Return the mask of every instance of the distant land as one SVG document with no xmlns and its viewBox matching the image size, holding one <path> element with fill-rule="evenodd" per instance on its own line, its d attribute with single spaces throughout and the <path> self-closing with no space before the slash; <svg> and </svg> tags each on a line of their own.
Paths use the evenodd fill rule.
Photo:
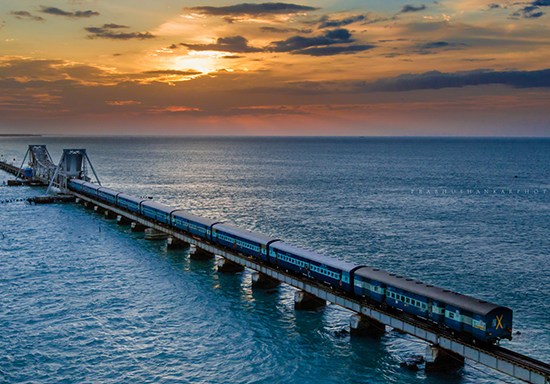
<svg viewBox="0 0 550 384">
<path fill-rule="evenodd" d="M 0 134 L 0 137 L 40 137 L 43 135 L 37 134 Z"/>
</svg>

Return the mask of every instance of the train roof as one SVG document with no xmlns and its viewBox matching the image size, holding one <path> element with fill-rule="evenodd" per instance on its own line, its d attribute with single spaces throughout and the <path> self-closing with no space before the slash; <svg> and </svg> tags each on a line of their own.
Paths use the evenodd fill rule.
<svg viewBox="0 0 550 384">
<path fill-rule="evenodd" d="M 177 211 L 173 213 L 173 216 L 179 217 L 185 219 L 189 221 L 192 221 L 206 226 L 210 226 L 216 223 L 219 223 L 219 221 L 194 215 L 188 212 L 182 211 Z"/>
<path fill-rule="evenodd" d="M 119 192 L 106 187 L 101 187 L 97 190 L 100 192 L 105 192 L 113 195 L 116 196 Z"/>
<path fill-rule="evenodd" d="M 147 199 L 142 202 L 142 206 L 146 206 L 160 211 L 169 214 L 175 210 L 177 209 L 163 204 L 161 204 Z"/>
<path fill-rule="evenodd" d="M 242 238 L 248 239 L 257 243 L 267 245 L 268 242 L 280 240 L 263 234 L 236 227 L 226 224 L 218 223 L 212 228 L 219 230 L 238 236 Z"/>
<path fill-rule="evenodd" d="M 480 315 L 486 315 L 498 308 L 505 308 L 498 305 L 438 287 L 428 284 L 371 267 L 364 267 L 356 270 L 354 275 L 378 281 L 396 288 L 435 300 L 449 304 L 460 309 L 464 309 Z"/>
<path fill-rule="evenodd" d="M 122 198 L 135 203 L 139 203 L 146 200 L 148 199 L 141 198 L 131 195 L 123 193 L 118 194 L 118 196 L 119 200 L 120 199 Z"/>
<path fill-rule="evenodd" d="M 337 258 L 333 256 L 330 256 L 306 249 L 281 241 L 274 243 L 269 247 L 293 254 L 297 256 L 305 258 L 315 262 L 348 272 L 350 272 L 354 269 L 361 267 L 361 265 L 353 262 Z"/>
<path fill-rule="evenodd" d="M 84 187 L 89 187 L 93 189 L 97 190 L 102 187 L 100 186 L 89 182 L 85 182 L 81 185 Z"/>
<path fill-rule="evenodd" d="M 84 180 L 76 178 L 72 178 L 68 181 L 71 182 L 73 182 L 79 184 L 84 184 L 85 182 Z"/>
</svg>

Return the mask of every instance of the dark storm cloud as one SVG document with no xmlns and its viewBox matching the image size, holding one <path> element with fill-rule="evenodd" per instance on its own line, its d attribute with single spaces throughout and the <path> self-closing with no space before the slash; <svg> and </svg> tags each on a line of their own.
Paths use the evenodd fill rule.
<svg viewBox="0 0 550 384">
<path fill-rule="evenodd" d="M 349 25 L 350 24 L 366 20 L 368 16 L 362 15 L 357 15 L 355 16 L 351 16 L 343 19 L 337 20 L 331 20 L 328 16 L 324 16 L 319 19 L 319 24 L 318 29 L 333 28 L 337 28 Z"/>
<path fill-rule="evenodd" d="M 266 27 L 260 27 L 261 32 L 280 33 L 288 33 L 292 32 L 297 33 L 301 33 L 308 34 L 314 32 L 310 29 L 306 29 L 286 28 Z"/>
<path fill-rule="evenodd" d="M 288 52 L 305 49 L 310 47 L 321 46 L 327 46 L 337 44 L 353 43 L 355 40 L 351 39 L 351 33 L 346 29 L 335 29 L 337 30 L 327 31 L 323 35 L 314 37 L 309 37 L 295 36 L 283 41 L 275 41 L 270 44 L 270 50 L 277 52 Z"/>
<path fill-rule="evenodd" d="M 10 14 L 14 16 L 16 18 L 21 20 L 26 19 L 36 21 L 45 21 L 45 19 L 39 16 L 34 16 L 30 13 L 26 11 L 11 11 Z"/>
<path fill-rule="evenodd" d="M 337 47 L 333 46 L 325 47 L 316 47 L 292 51 L 291 54 L 296 55 L 323 56 L 331 56 L 341 54 L 352 54 L 369 50 L 376 47 L 376 45 L 351 45 L 343 47 L 339 46 Z"/>
<path fill-rule="evenodd" d="M 252 47 L 248 45 L 248 40 L 241 36 L 234 36 L 232 37 L 218 38 L 216 44 L 193 44 L 181 43 L 181 45 L 185 46 L 190 49 L 197 51 L 203 51 L 208 50 L 229 52 L 238 53 L 250 53 L 261 52 L 265 49 L 261 48 Z"/>
<path fill-rule="evenodd" d="M 112 31 L 118 29 L 126 29 L 130 27 L 122 25 L 112 24 L 105 24 L 101 27 L 93 27 L 83 28 L 90 33 L 87 38 L 94 39 L 99 38 L 115 40 L 128 40 L 132 39 L 143 40 L 157 38 L 149 32 L 118 32 Z"/>
<path fill-rule="evenodd" d="M 62 16 L 74 18 L 88 18 L 94 16 L 98 16 L 99 12 L 89 10 L 85 11 L 67 12 L 55 7 L 51 7 L 41 6 L 41 11 L 39 12 L 58 16 Z"/>
<path fill-rule="evenodd" d="M 404 13 L 417 12 L 425 10 L 427 8 L 424 4 L 417 6 L 406 4 L 408 5 L 404 5 L 399 13 Z"/>
<path fill-rule="evenodd" d="M 243 3 L 234 5 L 218 7 L 208 6 L 200 6 L 183 8 L 184 10 L 198 13 L 209 16 L 262 16 L 274 14 L 289 14 L 310 11 L 314 11 L 321 8 L 285 3 L 263 3 L 259 4 Z"/>
</svg>

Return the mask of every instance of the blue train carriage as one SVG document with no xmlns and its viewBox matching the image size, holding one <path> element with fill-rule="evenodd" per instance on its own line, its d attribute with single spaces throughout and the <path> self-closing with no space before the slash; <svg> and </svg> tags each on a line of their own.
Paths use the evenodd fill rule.
<svg viewBox="0 0 550 384">
<path fill-rule="evenodd" d="M 354 273 L 354 293 L 371 299 L 389 306 L 445 326 L 455 331 L 471 335 L 476 338 L 491 343 L 503 338 L 511 338 L 512 322 L 512 313 L 510 309 L 437 287 L 374 268 L 365 266 Z"/>
<path fill-rule="evenodd" d="M 116 205 L 122 208 L 133 212 L 140 213 L 140 206 L 142 202 L 148 200 L 146 199 L 140 198 L 130 195 L 123 193 L 119 193 L 117 196 Z"/>
<path fill-rule="evenodd" d="M 211 240 L 212 238 L 212 226 L 220 222 L 218 221 L 207 218 L 203 218 L 190 213 L 177 210 L 179 211 L 174 211 L 171 215 L 171 225 L 177 228 L 204 239 Z"/>
<path fill-rule="evenodd" d="M 102 187 L 99 186 L 89 182 L 85 182 L 82 186 L 81 192 L 86 195 L 97 198 L 98 194 L 98 189 Z"/>
<path fill-rule="evenodd" d="M 178 210 L 171 207 L 149 200 L 143 200 L 140 205 L 140 213 L 145 216 L 158 221 L 164 224 L 171 224 L 171 214 Z"/>
<path fill-rule="evenodd" d="M 236 251 L 258 258 L 260 258 L 267 261 L 269 245 L 280 240 L 269 236 L 254 232 L 232 226 L 225 224 L 220 223 L 212 225 L 212 240 L 217 243 L 236 250 Z"/>
<path fill-rule="evenodd" d="M 445 309 L 444 324 L 448 327 L 456 331 L 469 333 L 476 338 L 486 342 L 493 343 L 501 339 L 512 339 L 512 329 L 513 313 L 511 309 L 494 304 L 489 302 L 439 288 L 432 287 L 438 294 L 431 297 L 445 304 Z"/>
<path fill-rule="evenodd" d="M 351 292 L 354 272 L 363 266 L 351 262 L 325 255 L 289 244 L 282 241 L 278 241 L 269 246 L 269 261 L 280 266 L 308 276 L 327 283 L 334 287 L 340 287 L 346 291 Z"/>
<path fill-rule="evenodd" d="M 85 181 L 80 179 L 73 178 L 68 181 L 68 188 L 73 191 L 77 192 L 81 192 Z"/>
<path fill-rule="evenodd" d="M 118 192 L 108 188 L 102 187 L 100 187 L 97 192 L 97 196 L 99 199 L 112 204 L 116 204 L 117 200 L 117 195 L 120 193 Z"/>
</svg>

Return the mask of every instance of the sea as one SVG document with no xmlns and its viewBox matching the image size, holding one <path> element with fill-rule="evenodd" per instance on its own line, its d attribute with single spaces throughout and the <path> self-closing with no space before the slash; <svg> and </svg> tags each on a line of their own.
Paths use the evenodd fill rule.
<svg viewBox="0 0 550 384">
<path fill-rule="evenodd" d="M 282 239 L 296 245 L 382 269 L 508 307 L 514 311 L 513 341 L 502 341 L 501 346 L 550 363 L 550 140 L 493 138 L 249 137 L 1 137 L 0 158 L 21 165 L 29 144 L 46 144 L 55 164 L 65 149 L 84 148 L 102 185 L 131 195 L 150 196 L 157 202 Z M 45 194 L 45 188 L 4 186 L 12 176 L 0 170 L 0 383 L 370 383 L 457 384 L 515 382 L 512 378 L 467 360 L 464 368 L 453 374 L 434 374 L 405 370 L 400 363 L 415 355 L 423 355 L 427 343 L 389 328 L 382 338 L 355 339 L 348 336 L 350 312 L 332 303 L 320 312 L 297 312 L 293 306 L 295 289 L 285 286 L 269 291 L 251 290 L 251 270 L 235 275 L 217 274 L 215 262 L 190 261 L 186 251 L 167 251 L 163 243 L 148 241 L 141 235 L 74 204 L 31 205 L 19 199 Z"/>
</svg>

